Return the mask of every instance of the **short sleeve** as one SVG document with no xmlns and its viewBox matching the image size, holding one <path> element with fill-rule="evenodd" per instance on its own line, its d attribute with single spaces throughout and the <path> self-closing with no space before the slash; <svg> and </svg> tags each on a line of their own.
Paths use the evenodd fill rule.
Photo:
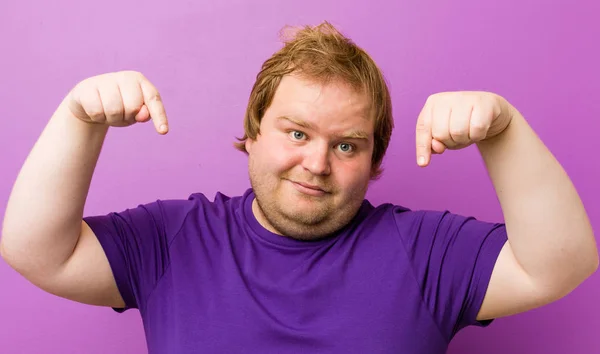
<svg viewBox="0 0 600 354">
<path fill-rule="evenodd" d="M 125 303 L 125 309 L 113 309 L 119 313 L 134 307 L 143 311 L 148 298 L 170 263 L 169 245 L 179 230 L 190 208 L 188 201 L 158 201 L 122 211 L 110 213 L 106 215 L 88 216 L 83 219 L 96 235 L 107 257 L 119 291 Z"/>
<path fill-rule="evenodd" d="M 480 221 L 475 218 L 457 215 L 449 212 L 427 211 L 411 211 L 397 209 L 395 213 L 396 223 L 417 280 L 421 288 L 424 301 L 440 328 L 449 340 L 461 329 L 469 325 L 488 326 L 492 321 L 477 321 L 476 317 L 481 307 L 498 256 L 507 239 L 505 224 L 499 223 L 492 223 Z"/>
</svg>

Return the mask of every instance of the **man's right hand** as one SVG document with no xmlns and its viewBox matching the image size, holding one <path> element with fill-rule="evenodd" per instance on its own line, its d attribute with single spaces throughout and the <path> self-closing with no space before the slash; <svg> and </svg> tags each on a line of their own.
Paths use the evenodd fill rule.
<svg viewBox="0 0 600 354">
<path fill-rule="evenodd" d="M 125 306 L 116 284 L 107 256 L 92 229 L 82 220 L 85 203 L 96 164 L 109 126 L 121 127 L 152 120 L 157 131 L 162 135 L 168 132 L 168 123 L 164 107 L 157 89 L 148 79 L 138 72 L 124 71 L 91 77 L 78 83 L 64 99 L 52 116 L 24 163 L 11 193 L 2 225 L 2 237 L 0 241 L 0 254 L 9 265 L 38 287 L 58 296 L 88 304 L 117 307 Z"/>
<path fill-rule="evenodd" d="M 145 77 L 141 73 L 133 71 L 123 71 L 91 77 L 82 81 L 75 86 L 67 98 L 68 107 L 73 116 L 85 122 L 95 124 L 102 124 L 115 127 L 124 127 L 140 122 L 153 121 L 156 131 L 160 134 L 166 134 L 168 130 L 168 123 L 166 113 L 159 93 L 155 86 Z"/>
</svg>

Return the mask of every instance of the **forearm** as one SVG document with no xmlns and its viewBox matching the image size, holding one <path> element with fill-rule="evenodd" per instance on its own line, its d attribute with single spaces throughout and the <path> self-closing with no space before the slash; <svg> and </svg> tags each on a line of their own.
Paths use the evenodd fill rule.
<svg viewBox="0 0 600 354">
<path fill-rule="evenodd" d="M 12 266 L 21 271 L 34 272 L 41 275 L 56 269 L 71 255 L 80 235 L 83 210 L 92 176 L 107 130 L 107 126 L 90 124 L 73 117 L 63 102 L 51 118 L 26 160 L 16 180 L 7 205 L 2 231 L 2 243 L 3 255 Z"/>
<path fill-rule="evenodd" d="M 510 244 L 514 254 L 521 266 L 537 284 L 545 288 L 551 288 L 557 291 L 568 291 L 576 286 L 597 268 L 598 254 L 592 229 L 585 210 L 579 197 L 567 174 L 520 114 L 514 109 L 511 122 L 504 132 L 491 139 L 480 142 L 478 146 L 499 199 L 505 220 Z"/>
</svg>

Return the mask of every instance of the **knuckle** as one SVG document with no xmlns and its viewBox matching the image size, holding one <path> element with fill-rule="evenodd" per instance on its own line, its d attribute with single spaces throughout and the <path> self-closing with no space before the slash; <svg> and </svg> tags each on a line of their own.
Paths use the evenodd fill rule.
<svg viewBox="0 0 600 354">
<path fill-rule="evenodd" d="M 124 120 L 129 121 L 135 121 L 135 117 L 136 117 L 140 110 L 138 109 L 129 109 L 124 112 L 124 117 L 123 115 Z"/>
<path fill-rule="evenodd" d="M 474 129 L 471 134 L 471 138 L 474 140 L 479 141 L 477 140 L 482 140 L 486 137 L 487 133 L 487 129 Z"/>
<path fill-rule="evenodd" d="M 144 78 L 142 74 L 136 71 L 123 71 L 115 73 L 115 79 L 121 87 L 129 87 L 133 85 L 138 85 L 136 84 L 140 82 L 145 79 Z"/>
<path fill-rule="evenodd" d="M 486 137 L 488 129 L 489 128 L 485 125 L 481 124 L 473 124 L 471 127 L 471 139 L 477 141 L 482 140 Z"/>
<path fill-rule="evenodd" d="M 482 123 L 472 123 L 471 126 L 471 128 L 473 131 L 480 132 L 486 131 L 487 129 L 486 125 Z"/>
<path fill-rule="evenodd" d="M 468 134 L 467 130 L 462 128 L 453 128 L 450 130 L 450 134 L 451 136 L 462 137 L 467 136 Z"/>
<path fill-rule="evenodd" d="M 105 113 L 101 103 L 96 96 L 91 98 L 86 97 L 82 99 L 81 106 L 83 110 L 90 118 L 95 119 L 104 119 Z"/>
<path fill-rule="evenodd" d="M 136 111 L 140 111 L 139 110 L 142 106 L 144 102 L 143 98 L 141 94 L 134 91 L 127 90 L 122 91 L 123 105 L 123 109 L 126 114 Z"/>
<path fill-rule="evenodd" d="M 88 114 L 91 120 L 98 123 L 102 123 L 106 121 L 106 117 L 102 111 L 91 111 L 93 112 L 89 112 Z"/>
<path fill-rule="evenodd" d="M 481 141 L 485 139 L 485 135 L 483 134 L 477 134 L 472 136 L 471 135 L 471 140 L 475 142 L 477 142 Z"/>
<path fill-rule="evenodd" d="M 125 118 L 128 118 L 135 115 L 139 111 L 139 106 L 137 106 L 138 108 L 136 108 L 136 106 L 130 104 L 125 105 L 125 106 L 123 111 Z"/>
<path fill-rule="evenodd" d="M 143 76 L 140 72 L 131 70 L 127 70 L 116 73 L 118 74 L 122 77 L 127 78 L 134 78 L 136 79 L 143 78 Z"/>
<path fill-rule="evenodd" d="M 106 117 L 106 121 L 109 125 L 114 126 L 122 126 L 124 121 L 122 117 L 116 116 L 107 115 Z"/>
<path fill-rule="evenodd" d="M 96 85 L 94 81 L 90 79 L 85 79 L 87 80 L 82 81 L 75 86 L 73 90 L 74 96 L 79 97 L 82 102 L 90 102 L 97 101 L 97 92 Z"/>
<path fill-rule="evenodd" d="M 427 101 L 427 102 L 431 102 L 434 101 L 443 95 L 443 93 L 439 92 L 440 93 L 435 93 L 428 96 Z"/>
<path fill-rule="evenodd" d="M 135 115 L 131 115 L 129 116 L 125 116 L 123 120 L 120 121 L 125 125 L 131 125 L 136 123 L 135 119 Z"/>
<path fill-rule="evenodd" d="M 149 101 L 154 102 L 162 102 L 162 99 L 160 93 L 157 91 L 155 91 L 151 93 L 149 97 Z"/>
<path fill-rule="evenodd" d="M 418 123 L 416 127 L 417 132 L 422 133 L 428 133 L 430 130 L 429 126 L 423 123 Z"/>
<path fill-rule="evenodd" d="M 96 105 L 88 106 L 90 105 L 84 105 L 83 107 L 90 117 L 103 116 L 104 114 L 104 110 Z"/>
<path fill-rule="evenodd" d="M 117 105 L 110 105 L 105 108 L 105 114 L 108 116 L 113 117 L 117 117 L 123 114 L 123 108 Z"/>
<path fill-rule="evenodd" d="M 449 139 L 449 135 L 448 131 L 444 130 L 434 129 L 432 132 L 432 137 L 437 140 L 442 141 L 448 140 Z"/>
</svg>

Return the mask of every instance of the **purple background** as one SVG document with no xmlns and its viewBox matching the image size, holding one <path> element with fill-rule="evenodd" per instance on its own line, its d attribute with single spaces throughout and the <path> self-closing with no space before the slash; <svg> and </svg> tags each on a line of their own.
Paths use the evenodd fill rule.
<svg viewBox="0 0 600 354">
<path fill-rule="evenodd" d="M 437 156 L 428 169 L 417 168 L 414 155 L 414 123 L 427 95 L 444 90 L 491 90 L 504 96 L 520 110 L 570 174 L 583 199 L 596 230 L 600 225 L 600 204 L 596 190 L 600 175 L 598 149 L 600 75 L 599 24 L 600 5 L 596 0 L 570 1 L 391 0 L 349 1 L 310 0 L 287 2 L 271 0 L 155 1 L 104 0 L 95 2 L 64 0 L 50 2 L 3 0 L 0 6 L 0 162 L 0 211 L 3 215 L 12 184 L 26 156 L 58 103 L 79 80 L 96 74 L 127 69 L 142 71 L 157 85 L 163 96 L 171 123 L 171 133 L 161 138 L 149 124 L 110 131 L 92 185 L 85 214 L 105 213 L 159 198 L 183 198 L 198 190 L 212 198 L 217 190 L 231 195 L 241 193 L 248 187 L 246 157 L 231 147 L 235 136 L 242 136 L 242 120 L 250 88 L 262 62 L 280 46 L 277 33 L 286 24 L 315 24 L 326 18 L 366 49 L 382 67 L 392 89 L 396 127 L 385 161 L 385 175 L 371 187 L 368 197 L 375 203 L 388 201 L 416 208 L 444 209 L 496 221 L 503 217 L 492 188 L 475 148 Z M 0 261 L 0 353 L 145 353 L 146 349 L 138 311 L 118 315 L 111 310 L 74 303 L 40 291 Z M 470 328 L 460 333 L 452 343 L 450 353 L 600 353 L 600 280 L 596 274 L 569 296 L 541 309 L 497 321 L 488 329 Z"/>
</svg>

